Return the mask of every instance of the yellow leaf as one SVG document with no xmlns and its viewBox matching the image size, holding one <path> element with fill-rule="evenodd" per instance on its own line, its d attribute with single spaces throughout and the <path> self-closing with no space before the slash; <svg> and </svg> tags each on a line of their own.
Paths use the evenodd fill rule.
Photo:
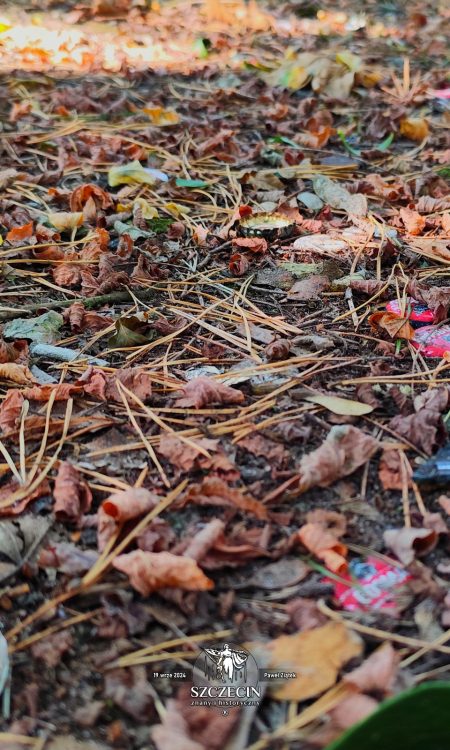
<svg viewBox="0 0 450 750">
<path fill-rule="evenodd" d="M 344 50 L 336 53 L 336 61 L 344 65 L 352 72 L 357 72 L 361 66 L 361 62 L 360 58 L 349 51 Z"/>
<path fill-rule="evenodd" d="M 178 204 L 174 202 L 170 202 L 164 205 L 164 209 L 170 213 L 173 217 L 177 218 L 186 214 L 190 213 L 191 209 L 185 206 Z"/>
<path fill-rule="evenodd" d="M 123 184 L 147 184 L 152 186 L 159 182 L 164 182 L 168 181 L 168 176 L 159 170 L 143 167 L 137 159 L 129 163 L 111 168 L 108 173 L 108 184 L 113 187 Z"/>
<path fill-rule="evenodd" d="M 158 217 L 158 212 L 156 208 L 151 205 L 148 201 L 142 198 L 136 198 L 133 204 L 133 208 L 139 208 L 144 219 L 149 220 L 153 219 Z"/>
<path fill-rule="evenodd" d="M 20 385 L 27 385 L 38 382 L 30 371 L 27 366 L 14 363 L 4 363 L 0 365 L 0 378 L 6 380 L 13 382 Z"/>
<path fill-rule="evenodd" d="M 281 636 L 268 644 L 270 657 L 269 668 L 279 670 L 295 672 L 297 677 L 288 680 L 280 687 L 273 687 L 271 691 L 276 699 L 285 700 L 302 701 L 313 697 L 332 687 L 336 681 L 340 668 L 351 659 L 361 654 L 363 646 L 361 638 L 343 624 L 338 622 L 329 622 L 324 626 L 290 635 Z"/>
<path fill-rule="evenodd" d="M 422 118 L 403 118 L 400 122 L 400 133 L 407 139 L 418 142 L 422 142 L 429 134 L 429 127 L 426 119 Z"/>
<path fill-rule="evenodd" d="M 353 400 L 342 398 L 335 396 L 328 396 L 320 394 L 313 394 L 305 398 L 306 401 L 320 405 L 324 407 L 333 413 L 345 416 L 361 416 L 373 412 L 373 407 L 367 404 Z"/>
<path fill-rule="evenodd" d="M 303 67 L 294 65 L 287 71 L 283 82 L 284 86 L 292 90 L 298 90 L 304 86 L 309 80 L 310 76 L 307 70 Z"/>
<path fill-rule="evenodd" d="M 176 111 L 159 107 L 145 107 L 143 110 L 144 113 L 148 115 L 153 125 L 159 126 L 163 126 L 177 124 L 180 120 L 179 116 Z"/>
<path fill-rule="evenodd" d="M 48 214 L 48 218 L 51 224 L 59 231 L 63 231 L 69 229 L 73 229 L 81 225 L 83 221 L 83 212 L 53 212 Z"/>
</svg>

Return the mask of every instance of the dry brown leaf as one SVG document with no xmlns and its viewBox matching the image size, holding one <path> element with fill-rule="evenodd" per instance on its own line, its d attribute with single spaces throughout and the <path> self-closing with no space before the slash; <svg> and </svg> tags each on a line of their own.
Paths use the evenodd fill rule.
<svg viewBox="0 0 450 750">
<path fill-rule="evenodd" d="M 148 512 L 158 505 L 161 499 L 158 495 L 143 488 L 133 488 L 110 495 L 102 504 L 102 509 L 104 513 L 112 518 L 119 523 L 133 519 Z"/>
<path fill-rule="evenodd" d="M 408 319 L 399 317 L 392 313 L 388 312 L 376 312 L 369 315 L 368 322 L 375 331 L 379 326 L 386 331 L 393 338 L 401 338 L 409 340 L 414 339 L 414 331 Z"/>
<path fill-rule="evenodd" d="M 450 286 L 433 286 L 429 287 L 414 280 L 408 282 L 407 289 L 408 293 L 415 299 L 425 304 L 433 311 L 434 315 L 435 323 L 443 322 L 448 316 L 448 311 L 450 307 Z"/>
<path fill-rule="evenodd" d="M 404 416 L 398 415 L 390 420 L 389 427 L 399 435 L 407 439 L 413 444 L 429 455 L 431 455 L 436 446 L 442 442 L 445 437 L 445 432 L 440 411 L 426 408 L 422 408 L 417 413 L 403 417 Z"/>
<path fill-rule="evenodd" d="M 219 519 L 212 519 L 189 541 L 188 545 L 184 551 L 183 555 L 196 561 L 201 561 L 208 552 L 222 535 L 225 528 L 225 523 Z"/>
<path fill-rule="evenodd" d="M 267 508 L 261 503 L 249 495 L 243 495 L 239 489 L 229 487 L 227 483 L 221 479 L 216 477 L 206 477 L 201 484 L 192 485 L 187 491 L 180 502 L 184 506 L 192 502 L 197 505 L 226 506 L 231 506 L 237 508 L 242 511 L 253 513 L 258 519 L 266 519 L 268 516 Z"/>
<path fill-rule="evenodd" d="M 89 199 L 93 199 L 96 208 L 99 209 L 105 210 L 113 205 L 113 202 L 110 195 L 99 186 L 91 183 L 89 183 L 76 187 L 71 194 L 70 199 L 70 208 L 72 212 L 77 212 L 82 211 Z"/>
<path fill-rule="evenodd" d="M 346 628 L 344 624 L 336 622 L 329 622 L 324 626 L 292 635 L 283 635 L 269 643 L 270 668 L 296 672 L 296 678 L 287 680 L 281 687 L 273 688 L 271 692 L 276 699 L 300 701 L 316 696 L 334 685 L 340 668 L 351 659 L 361 654 L 363 646 L 360 637 L 354 632 Z"/>
<path fill-rule="evenodd" d="M 303 492 L 314 486 L 327 487 L 338 479 L 352 473 L 374 455 L 379 447 L 378 441 L 358 428 L 348 425 L 334 426 L 330 431 L 324 443 L 314 451 L 303 456 L 299 464 L 300 486 Z"/>
<path fill-rule="evenodd" d="M 87 311 L 82 303 L 75 302 L 63 312 L 63 319 L 70 324 L 71 330 L 77 333 L 81 331 L 90 331 L 95 332 L 104 329 L 114 322 L 112 318 L 94 311 Z"/>
<path fill-rule="evenodd" d="M 20 339 L 10 343 L 0 339 L 0 364 L 2 364 L 19 361 L 19 360 L 24 363 L 28 361 L 28 344 L 26 340 Z"/>
<path fill-rule="evenodd" d="M 190 471 L 200 458 L 205 458 L 209 464 L 208 460 L 195 445 L 210 452 L 217 452 L 220 441 L 208 438 L 197 438 L 190 443 L 186 443 L 182 441 L 173 434 L 163 433 L 160 438 L 158 449 L 158 453 L 168 460 L 174 466 L 184 472 Z"/>
<path fill-rule="evenodd" d="M 28 385 L 31 383 L 37 383 L 37 381 L 27 366 L 14 363 L 9 362 L 0 364 L 0 379 L 8 380 L 20 385 Z"/>
<path fill-rule="evenodd" d="M 60 521 L 65 521 L 71 523 L 77 523 L 84 514 L 90 509 L 92 501 L 92 494 L 86 481 L 83 480 L 78 470 L 68 461 L 60 462 L 58 473 L 55 480 L 53 495 L 55 501 L 54 508 L 55 517 Z"/>
<path fill-rule="evenodd" d="M 391 489 L 396 490 L 402 490 L 405 483 L 409 486 L 411 485 L 410 479 L 402 469 L 402 463 L 401 456 L 398 450 L 385 450 L 382 454 L 379 465 L 378 474 L 383 489 L 387 490 Z"/>
<path fill-rule="evenodd" d="M 427 555 L 436 545 L 438 541 L 438 534 L 434 531 L 424 528 L 416 528 L 404 527 L 399 529 L 388 529 L 383 534 L 383 538 L 386 545 L 404 565 L 409 565 L 415 558 Z"/>
<path fill-rule="evenodd" d="M 77 385 L 82 386 L 86 393 L 97 398 L 102 401 L 107 401 L 111 400 L 122 404 L 123 402 L 117 386 L 116 380 L 118 380 L 141 400 L 146 401 L 150 396 L 152 392 L 152 382 L 151 375 L 145 371 L 138 368 L 132 368 L 120 369 L 111 374 L 107 374 L 98 368 L 90 366 L 86 369 L 81 378 L 77 381 Z"/>
<path fill-rule="evenodd" d="M 426 223 L 426 219 L 422 216 L 416 211 L 412 209 L 408 208 L 401 208 L 399 214 L 407 232 L 412 235 L 420 235 L 425 227 Z"/>
<path fill-rule="evenodd" d="M 21 500 L 17 501 L 14 505 L 10 505 L 6 507 L 0 507 L 0 516 L 4 516 L 19 515 L 28 505 L 32 501 L 45 495 L 50 495 L 50 486 L 46 478 L 40 485 Z M 24 488 L 14 479 L 1 487 L 0 492 L 0 502 L 7 500 L 18 490 Z"/>
<path fill-rule="evenodd" d="M 265 253 L 268 248 L 268 244 L 266 239 L 262 237 L 240 237 L 232 239 L 232 247 L 241 249 L 249 251 L 253 253 Z"/>
<path fill-rule="evenodd" d="M 328 277 L 319 275 L 311 275 L 305 279 L 295 282 L 288 292 L 288 298 L 300 301 L 314 299 L 318 297 L 320 293 L 330 287 L 330 281 Z"/>
<path fill-rule="evenodd" d="M 211 404 L 241 404 L 245 399 L 244 394 L 238 390 L 206 376 L 200 376 L 189 381 L 183 388 L 183 396 L 177 398 L 176 407 L 189 407 L 202 408 Z"/>
<path fill-rule="evenodd" d="M 42 402 L 47 402 L 49 399 L 51 394 L 55 392 L 55 401 L 64 401 L 81 392 L 81 388 L 74 384 L 62 383 L 54 385 L 44 385 L 27 388 L 20 391 L 20 393 L 24 399 Z"/>
<path fill-rule="evenodd" d="M 79 545 L 68 542 L 57 542 L 48 545 L 40 551 L 37 563 L 39 567 L 46 568 L 57 568 L 60 572 L 72 575 L 80 575 L 88 571 L 95 563 L 98 558 L 98 553 L 93 550 L 82 550 Z"/>
<path fill-rule="evenodd" d="M 293 245 L 293 249 L 296 251 L 310 252 L 328 255 L 342 254 L 342 252 L 348 249 L 348 244 L 344 241 L 340 239 L 335 239 L 330 237 L 326 234 L 312 234 L 296 239 Z"/>
<path fill-rule="evenodd" d="M 156 746 L 157 750 L 222 750 L 226 747 L 239 719 L 241 712 L 238 706 L 228 707 L 226 716 L 222 711 L 213 711 L 207 706 L 192 706 L 192 698 L 190 692 L 190 684 L 183 684 L 178 691 L 176 698 L 168 701 L 166 707 L 166 711 L 162 719 L 163 723 L 153 727 L 151 731 L 152 739 Z M 240 742 L 238 748 L 242 748 Z"/>
<path fill-rule="evenodd" d="M 144 596 L 148 596 L 149 594 L 162 588 L 178 588 L 183 590 L 194 591 L 208 590 L 214 587 L 213 581 L 206 577 L 195 561 L 189 558 L 175 555 L 168 552 L 162 552 L 154 553 L 137 550 L 127 554 L 123 554 L 116 557 L 113 562 L 113 567 L 129 576 L 131 585 Z"/>
<path fill-rule="evenodd" d="M 385 642 L 372 653 L 361 665 L 344 676 L 344 681 L 354 686 L 362 692 L 380 692 L 383 694 L 389 694 L 393 689 L 399 666 L 400 658 L 400 654 L 393 648 L 392 644 Z"/>
</svg>

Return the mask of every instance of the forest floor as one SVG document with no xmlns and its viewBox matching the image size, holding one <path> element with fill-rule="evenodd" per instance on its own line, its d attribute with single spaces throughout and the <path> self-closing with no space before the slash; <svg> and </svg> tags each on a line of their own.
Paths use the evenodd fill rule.
<svg viewBox="0 0 450 750">
<path fill-rule="evenodd" d="M 448 40 L 444 4 L 379 2 L 330 4 L 172 1 L 148 9 L 142 2 L 99 0 L 91 5 L 20 2 L 0 9 L 1 116 L 0 225 L 0 461 L 0 684 L 4 697 L 0 748 L 164 750 L 309 750 L 325 746 L 387 698 L 417 685 L 450 676 L 450 634 L 449 459 L 445 454 L 450 406 L 449 270 L 450 252 Z M 201 666 L 221 659 L 231 643 L 235 668 L 240 659 L 264 669 L 293 672 L 289 679 L 258 680 L 259 705 L 224 708 L 193 705 L 192 680 L 201 685 Z M 439 463 L 426 464 L 443 447 Z"/>
</svg>

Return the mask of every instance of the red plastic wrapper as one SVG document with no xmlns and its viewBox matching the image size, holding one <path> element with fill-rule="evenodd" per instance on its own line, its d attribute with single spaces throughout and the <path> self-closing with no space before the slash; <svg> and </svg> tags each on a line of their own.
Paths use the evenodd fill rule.
<svg viewBox="0 0 450 750">
<path fill-rule="evenodd" d="M 405 317 L 407 317 L 414 328 L 418 328 L 424 326 L 428 326 L 434 322 L 434 313 L 424 304 L 417 301 L 412 298 L 407 298 L 405 308 Z M 391 313 L 400 317 L 402 317 L 402 311 L 398 300 L 392 300 L 386 304 L 386 310 Z"/>
<path fill-rule="evenodd" d="M 418 349 L 423 356 L 433 358 L 443 358 L 446 352 L 450 353 L 450 325 L 440 326 L 442 327 L 430 326 L 423 327 L 416 331 L 414 338 L 410 343 L 417 349 Z"/>
<path fill-rule="evenodd" d="M 349 574 L 340 577 L 348 580 L 348 584 L 340 581 L 336 582 L 326 579 L 334 584 L 334 595 L 342 608 L 349 611 L 396 610 L 395 591 L 405 584 L 412 577 L 405 569 L 392 566 L 374 557 L 368 557 L 366 561 L 358 560 L 351 561 L 349 567 Z"/>
</svg>

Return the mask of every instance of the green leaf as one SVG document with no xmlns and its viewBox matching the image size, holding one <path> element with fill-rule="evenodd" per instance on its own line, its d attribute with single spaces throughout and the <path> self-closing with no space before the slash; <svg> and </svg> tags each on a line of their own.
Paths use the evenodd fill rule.
<svg viewBox="0 0 450 750">
<path fill-rule="evenodd" d="M 448 708 L 450 704 L 450 682 L 430 682 L 411 689 L 383 702 L 379 708 L 366 719 L 350 728 L 334 742 L 327 746 L 326 750 L 446 750 L 450 747 L 450 723 L 448 719 Z"/>
<path fill-rule="evenodd" d="M 116 333 L 108 339 L 108 345 L 112 348 L 122 348 L 137 346 L 148 343 L 152 337 L 152 333 L 147 322 L 141 320 L 135 316 L 126 316 L 118 319 L 115 324 L 116 329 Z"/>
<path fill-rule="evenodd" d="M 280 143 L 288 145 L 298 150 L 301 150 L 301 147 L 291 139 L 287 137 L 278 135 L 267 139 L 270 141 L 268 142 L 276 143 Z"/>
<path fill-rule="evenodd" d="M 360 151 L 349 144 L 343 131 L 338 129 L 337 132 L 338 136 L 347 152 L 351 154 L 353 156 L 358 156 L 362 155 Z"/>
<path fill-rule="evenodd" d="M 27 339 L 34 342 L 45 343 L 54 343 L 57 339 L 57 333 L 62 326 L 64 321 L 62 315 L 54 311 L 50 311 L 34 318 L 24 319 L 19 318 L 5 324 L 3 334 L 5 338 L 18 339 Z"/>
<path fill-rule="evenodd" d="M 381 143 L 376 146 L 377 150 L 382 151 L 384 151 L 388 149 L 392 143 L 394 139 L 395 135 L 392 131 Z"/>
<path fill-rule="evenodd" d="M 157 234 L 161 234 L 167 231 L 173 222 L 174 224 L 174 219 L 169 217 L 165 218 L 163 217 L 159 217 L 151 220 L 147 222 L 149 227 L 153 232 Z"/>
<path fill-rule="evenodd" d="M 209 183 L 202 180 L 197 179 L 193 179 L 177 178 L 176 181 L 176 187 L 193 188 L 203 188 L 208 187 Z"/>
<path fill-rule="evenodd" d="M 205 38 L 200 38 L 194 41 L 193 47 L 194 51 L 199 59 L 204 59 L 208 57 L 209 51 L 211 44 L 210 40 Z"/>
<path fill-rule="evenodd" d="M 138 159 L 129 163 L 113 167 L 108 171 L 108 182 L 109 186 L 114 187 L 124 184 L 146 184 L 152 186 L 159 182 L 167 182 L 169 178 L 165 173 L 159 170 L 142 166 Z"/>
</svg>

